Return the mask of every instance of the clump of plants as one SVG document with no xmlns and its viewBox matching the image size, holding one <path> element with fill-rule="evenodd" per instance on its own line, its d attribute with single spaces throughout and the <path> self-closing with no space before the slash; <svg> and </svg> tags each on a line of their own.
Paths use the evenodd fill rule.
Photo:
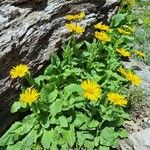
<svg viewBox="0 0 150 150">
<path fill-rule="evenodd" d="M 29 86 L 22 85 L 22 91 L 18 101 L 14 102 L 11 109 L 11 113 L 22 111 L 30 110 L 31 114 L 27 116 L 21 121 L 15 122 L 5 134 L 0 139 L 0 146 L 2 149 L 13 150 L 53 150 L 86 149 L 90 150 L 94 149 L 107 150 L 118 147 L 119 139 L 127 137 L 127 133 L 123 126 L 125 120 L 129 119 L 129 116 L 124 107 L 128 106 L 128 89 L 130 85 L 135 86 L 140 86 L 142 79 L 131 70 L 124 68 L 120 62 L 121 57 L 127 59 L 132 56 L 130 51 L 132 39 L 132 32 L 128 26 L 123 26 L 122 20 L 128 16 L 114 16 L 112 22 L 111 27 L 99 23 L 94 26 L 96 31 L 93 35 L 93 40 L 89 41 L 78 41 L 76 35 L 85 32 L 84 27 L 81 27 L 76 20 L 82 20 L 86 15 L 82 12 L 75 15 L 68 15 L 66 18 L 70 21 L 65 25 L 72 34 L 70 40 L 67 42 L 62 44 L 63 56 L 61 60 L 54 52 L 51 56 L 51 63 L 45 70 L 43 74 L 35 78 L 33 78 L 30 72 L 30 68 L 24 64 L 17 65 L 11 69 L 10 73 L 11 79 L 24 78 L 28 81 Z"/>
</svg>

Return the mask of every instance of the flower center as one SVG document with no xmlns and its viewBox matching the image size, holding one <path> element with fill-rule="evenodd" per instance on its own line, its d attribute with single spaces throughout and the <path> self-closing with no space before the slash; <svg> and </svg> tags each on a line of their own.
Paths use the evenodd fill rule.
<svg viewBox="0 0 150 150">
<path fill-rule="evenodd" d="M 87 91 L 89 94 L 93 94 L 94 92 L 93 88 L 89 87 L 88 86 Z"/>
</svg>

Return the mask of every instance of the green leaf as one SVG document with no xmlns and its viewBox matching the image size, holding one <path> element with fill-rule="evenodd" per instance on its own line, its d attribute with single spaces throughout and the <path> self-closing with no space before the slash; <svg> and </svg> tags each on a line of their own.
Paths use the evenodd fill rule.
<svg viewBox="0 0 150 150">
<path fill-rule="evenodd" d="M 101 131 L 100 138 L 100 144 L 106 146 L 112 146 L 115 139 L 116 140 L 118 137 L 118 133 L 115 132 L 113 127 L 106 127 Z"/>
<path fill-rule="evenodd" d="M 96 128 L 99 124 L 100 123 L 96 120 L 90 120 L 92 121 L 88 122 L 87 126 L 90 128 Z"/>
<path fill-rule="evenodd" d="M 15 130 L 20 129 L 18 128 L 22 127 L 22 123 L 19 122 L 15 122 L 8 130 L 0 139 L 0 146 L 3 146 L 12 144 L 18 139 L 18 135 L 15 140 L 14 137 L 13 139 L 14 135 Z"/>
<path fill-rule="evenodd" d="M 77 132 L 77 140 L 80 147 L 82 147 L 86 138 L 85 137 L 83 132 Z"/>
<path fill-rule="evenodd" d="M 56 88 L 55 90 L 51 92 L 48 96 L 48 100 L 49 102 L 53 102 L 57 97 L 58 93 L 58 90 Z"/>
<path fill-rule="evenodd" d="M 59 112 L 61 112 L 62 106 L 63 104 L 61 99 L 58 99 L 52 103 L 50 107 L 50 112 L 52 116 L 54 116 Z"/>
<path fill-rule="evenodd" d="M 111 26 L 116 27 L 123 25 L 126 21 L 127 17 L 127 14 L 123 14 L 119 13 L 117 14 L 112 17 Z"/>
<path fill-rule="evenodd" d="M 37 84 L 40 85 L 40 83 L 46 80 L 49 80 L 50 78 L 50 76 L 42 75 L 40 75 L 34 79 Z"/>
<path fill-rule="evenodd" d="M 68 93 L 72 94 L 73 92 L 82 93 L 82 89 L 81 89 L 80 85 L 74 84 L 75 83 L 71 84 L 65 87 L 64 90 Z"/>
<path fill-rule="evenodd" d="M 125 129 L 121 128 L 120 130 L 119 128 L 118 134 L 119 132 L 119 137 L 124 138 L 128 137 L 128 133 Z"/>
<path fill-rule="evenodd" d="M 71 128 L 68 130 L 64 130 L 63 135 L 63 137 L 67 143 L 68 143 L 70 147 L 74 147 L 73 146 L 75 142 L 76 137 L 75 136 L 75 132 L 73 127 L 69 127 Z"/>
<path fill-rule="evenodd" d="M 100 150 L 110 150 L 110 148 L 105 146 L 100 146 Z"/>
<path fill-rule="evenodd" d="M 41 139 L 41 142 L 45 150 L 46 149 L 50 149 L 50 145 L 52 141 L 52 139 L 53 131 L 49 131 L 44 129 L 43 135 Z"/>
<path fill-rule="evenodd" d="M 64 116 L 59 117 L 58 119 L 60 123 L 60 127 L 68 127 L 68 121 L 66 117 Z"/>
<path fill-rule="evenodd" d="M 89 150 L 93 150 L 94 148 L 94 142 L 92 141 L 85 140 L 84 143 L 85 147 Z"/>
<path fill-rule="evenodd" d="M 15 113 L 16 112 L 21 108 L 26 108 L 26 104 L 21 103 L 20 101 L 16 101 L 16 103 L 15 101 L 11 107 L 11 113 Z"/>
<path fill-rule="evenodd" d="M 53 84 L 48 84 L 42 87 L 44 88 L 41 89 L 40 96 L 40 100 L 43 101 L 48 101 L 48 97 L 51 92 L 54 91 L 55 87 Z"/>
</svg>

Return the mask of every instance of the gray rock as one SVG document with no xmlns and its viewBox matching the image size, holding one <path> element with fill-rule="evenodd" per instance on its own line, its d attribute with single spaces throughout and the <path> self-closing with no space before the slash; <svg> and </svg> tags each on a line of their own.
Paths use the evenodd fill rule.
<svg viewBox="0 0 150 150">
<path fill-rule="evenodd" d="M 132 133 L 126 141 L 127 142 L 123 141 L 120 143 L 120 145 L 121 149 L 124 150 L 150 150 L 150 128 L 143 130 L 138 132 Z"/>
<path fill-rule="evenodd" d="M 77 12 L 85 11 L 87 17 L 81 22 L 86 28 L 86 34 L 82 37 L 87 38 L 91 33 L 90 26 L 93 26 L 93 24 L 102 21 L 106 23 L 111 17 L 115 13 L 117 6 L 117 0 L 43 0 L 43 2 L 40 0 L 0 0 L 0 59 L 0 123 L 0 128 L 2 132 L 7 127 L 8 127 L 13 120 L 16 119 L 16 115 L 10 113 L 10 107 L 15 98 L 18 96 L 16 90 L 19 84 L 15 81 L 10 80 L 9 76 L 9 72 L 12 67 L 18 65 L 16 64 L 24 63 L 29 65 L 32 73 L 35 75 L 39 73 L 41 69 L 43 69 L 49 61 L 49 57 L 52 52 L 58 50 L 61 42 L 65 40 L 69 35 L 68 30 L 64 27 L 65 23 L 64 15 Z M 42 2 L 40 3 L 34 3 L 36 2 Z"/>
</svg>

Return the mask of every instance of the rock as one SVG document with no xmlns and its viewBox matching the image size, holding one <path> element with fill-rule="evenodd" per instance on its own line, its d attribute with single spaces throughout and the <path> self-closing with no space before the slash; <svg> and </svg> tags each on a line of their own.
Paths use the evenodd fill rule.
<svg viewBox="0 0 150 150">
<path fill-rule="evenodd" d="M 0 125 L 1 133 L 17 118 L 15 114 L 10 114 L 10 107 L 12 103 L 18 95 L 16 91 L 18 84 L 15 79 L 15 81 L 10 80 L 9 73 L 10 69 L 18 64 L 23 63 L 28 64 L 33 74 L 36 75 L 44 68 L 49 61 L 49 57 L 52 52 L 58 50 L 62 41 L 64 41 L 69 35 L 68 30 L 64 27 L 65 23 L 64 15 L 77 12 L 85 11 L 86 15 L 85 19 L 81 22 L 86 28 L 86 33 L 83 37 L 88 38 L 91 32 L 90 27 L 94 24 L 101 21 L 107 23 L 111 17 L 115 13 L 117 6 L 117 0 L 0 0 L 0 47 L 1 45 L 0 54 L 0 117 Z M 42 2 L 40 3 L 34 3 L 36 2 Z"/>
<path fill-rule="evenodd" d="M 126 141 L 125 140 L 121 141 L 120 146 L 122 150 L 150 150 L 150 128 L 143 130 L 138 132 L 132 133 Z"/>
</svg>

